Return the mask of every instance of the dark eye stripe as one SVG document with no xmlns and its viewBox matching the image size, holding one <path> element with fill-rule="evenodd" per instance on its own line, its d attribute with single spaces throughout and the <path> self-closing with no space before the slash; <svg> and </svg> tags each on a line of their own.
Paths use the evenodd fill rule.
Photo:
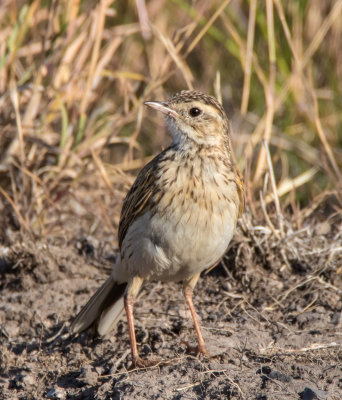
<svg viewBox="0 0 342 400">
<path fill-rule="evenodd" d="M 202 112 L 199 108 L 195 107 L 194 107 L 189 110 L 189 114 L 191 117 L 195 117 L 199 116 Z"/>
</svg>

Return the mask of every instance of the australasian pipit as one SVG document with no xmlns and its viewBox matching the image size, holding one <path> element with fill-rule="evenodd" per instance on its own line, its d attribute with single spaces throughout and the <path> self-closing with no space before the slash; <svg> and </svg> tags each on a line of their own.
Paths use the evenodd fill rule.
<svg viewBox="0 0 342 400">
<path fill-rule="evenodd" d="M 183 293 L 192 315 L 198 339 L 197 353 L 206 354 L 206 347 L 197 321 L 192 299 L 193 290 L 202 271 L 216 264 L 224 254 L 233 235 L 237 221 L 244 208 L 244 185 L 240 174 L 233 161 L 231 152 L 229 122 L 222 106 L 212 97 L 196 91 L 182 91 L 165 102 L 149 101 L 145 104 L 163 113 L 173 137 L 173 143 L 143 168 L 124 200 L 118 232 L 120 253 L 109 278 L 93 296 L 72 323 L 71 330 L 76 333 L 81 331 L 96 323 L 99 335 L 106 335 L 118 320 L 124 306 L 127 317 L 133 364 L 137 366 L 151 365 L 151 361 L 141 359 L 138 354 L 133 317 L 133 306 L 143 281 L 157 280 L 166 281 L 183 281 Z"/>
</svg>

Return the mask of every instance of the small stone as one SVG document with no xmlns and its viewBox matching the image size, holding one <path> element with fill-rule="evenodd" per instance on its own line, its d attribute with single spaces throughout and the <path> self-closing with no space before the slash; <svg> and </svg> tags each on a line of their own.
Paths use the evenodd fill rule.
<svg viewBox="0 0 342 400">
<path fill-rule="evenodd" d="M 331 228 L 331 225 L 327 222 L 325 221 L 321 223 L 316 224 L 315 231 L 316 235 L 326 235 L 330 232 Z"/>
<path fill-rule="evenodd" d="M 264 374 L 269 375 L 271 372 L 272 371 L 270 367 L 268 366 L 263 366 L 255 372 L 258 374 Z"/>
<path fill-rule="evenodd" d="M 268 366 L 262 366 L 261 371 L 263 374 L 269 375 L 272 371 L 270 367 Z"/>
<path fill-rule="evenodd" d="M 279 371 L 273 371 L 269 373 L 269 378 L 280 381 L 286 383 L 291 381 L 291 377 Z"/>
<path fill-rule="evenodd" d="M 51 388 L 53 389 L 49 389 L 46 394 L 46 397 L 50 399 L 59 399 L 63 400 L 66 398 L 66 394 L 64 390 L 60 388 Z"/>
<path fill-rule="evenodd" d="M 23 383 L 27 386 L 31 386 L 36 384 L 36 380 L 34 376 L 30 375 L 24 375 L 23 378 Z"/>
<path fill-rule="evenodd" d="M 19 334 L 20 331 L 18 322 L 14 321 L 15 320 L 11 320 L 6 322 L 6 332 L 11 339 L 15 338 L 20 335 Z"/>
<path fill-rule="evenodd" d="M 257 394 L 257 397 L 256 395 L 255 400 L 267 400 L 267 396 L 263 394 Z"/>
<path fill-rule="evenodd" d="M 230 292 L 232 290 L 232 286 L 230 282 L 226 281 L 227 282 L 223 282 L 222 285 L 223 289 L 226 291 Z"/>
<path fill-rule="evenodd" d="M 300 399 L 303 400 L 311 400 L 318 399 L 317 395 L 316 394 L 311 388 L 307 387 L 303 390 L 303 391 L 299 393 Z"/>
<path fill-rule="evenodd" d="M 147 356 L 152 353 L 152 351 L 149 345 L 145 344 L 144 345 L 142 349 L 142 353 L 146 356 Z"/>
</svg>

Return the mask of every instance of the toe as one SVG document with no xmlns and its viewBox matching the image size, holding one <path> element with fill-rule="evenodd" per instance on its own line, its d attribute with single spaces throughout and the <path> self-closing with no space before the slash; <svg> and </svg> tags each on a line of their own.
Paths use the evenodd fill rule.
<svg viewBox="0 0 342 400">
<path fill-rule="evenodd" d="M 185 341 L 182 341 L 182 343 L 186 346 L 187 350 L 189 353 L 193 353 L 197 356 L 199 356 L 201 354 L 207 358 L 210 358 L 210 356 L 206 349 L 207 348 L 203 345 L 198 345 L 194 346 L 189 343 Z"/>
<path fill-rule="evenodd" d="M 136 368 L 146 368 L 155 366 L 163 362 L 162 361 L 161 359 L 143 359 L 140 357 L 138 357 L 133 360 L 133 367 Z"/>
</svg>

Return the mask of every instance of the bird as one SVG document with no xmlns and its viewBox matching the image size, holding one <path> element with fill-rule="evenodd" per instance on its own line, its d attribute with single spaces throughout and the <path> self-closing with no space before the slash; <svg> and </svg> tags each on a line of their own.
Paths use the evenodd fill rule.
<svg viewBox="0 0 342 400">
<path fill-rule="evenodd" d="M 133 366 L 142 368 L 152 365 L 155 361 L 141 358 L 138 352 L 134 323 L 133 312 L 135 301 L 144 282 L 152 281 L 173 282 L 183 281 L 183 294 L 192 316 L 198 344 L 194 349 L 197 355 L 209 356 L 206 347 L 197 318 L 192 298 L 194 289 L 202 271 L 215 266 L 225 254 L 235 231 L 238 218 L 242 215 L 244 207 L 244 181 L 234 161 L 231 145 L 231 132 L 230 123 L 222 105 L 212 96 L 193 90 L 183 90 L 164 101 L 145 101 L 145 105 L 162 113 L 172 137 L 172 143 L 142 168 L 124 200 L 118 230 L 119 254 L 109 277 L 88 302 L 76 317 L 70 327 L 72 333 L 79 333 L 94 325 L 101 336 L 107 335 L 117 323 L 124 308 L 126 313 Z"/>
</svg>

